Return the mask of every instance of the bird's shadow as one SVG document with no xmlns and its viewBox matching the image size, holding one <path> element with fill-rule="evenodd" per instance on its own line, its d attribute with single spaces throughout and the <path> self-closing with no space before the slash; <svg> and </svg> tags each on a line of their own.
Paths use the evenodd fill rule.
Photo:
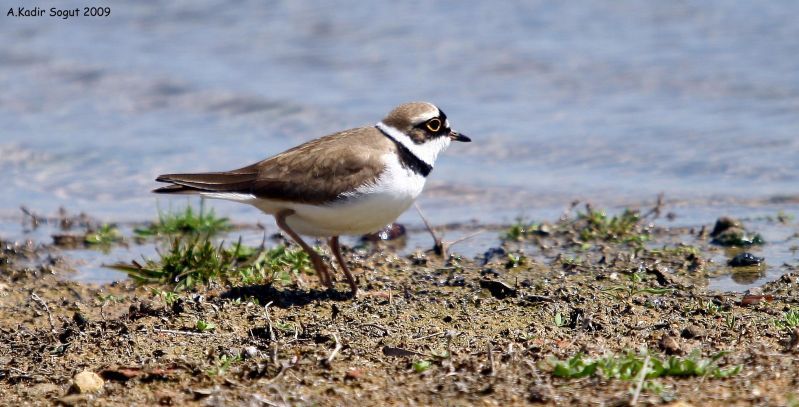
<svg viewBox="0 0 799 407">
<path fill-rule="evenodd" d="M 304 306 L 313 302 L 320 301 L 345 301 L 353 299 L 353 295 L 347 291 L 338 291 L 333 289 L 323 290 L 304 290 L 293 288 L 288 288 L 278 289 L 271 285 L 249 285 L 251 286 L 234 287 L 220 294 L 220 298 L 228 299 L 249 298 L 254 298 L 258 300 L 260 304 L 266 304 L 272 302 L 273 306 L 284 308 L 295 306 Z"/>
</svg>

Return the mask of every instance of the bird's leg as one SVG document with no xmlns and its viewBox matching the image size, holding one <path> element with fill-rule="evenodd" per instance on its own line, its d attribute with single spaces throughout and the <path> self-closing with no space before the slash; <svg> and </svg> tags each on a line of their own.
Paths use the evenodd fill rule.
<svg viewBox="0 0 799 407">
<path fill-rule="evenodd" d="M 288 234 L 296 243 L 300 245 L 309 256 L 322 284 L 329 288 L 333 288 L 333 280 L 328 268 L 319 254 L 311 247 L 307 243 L 303 241 L 301 237 L 288 226 L 286 222 L 287 217 L 295 213 L 295 211 L 291 209 L 285 209 L 278 212 L 274 215 L 279 228 Z"/>
<path fill-rule="evenodd" d="M 356 281 L 348 268 L 344 259 L 341 253 L 339 241 L 339 236 L 334 236 L 329 239 L 329 244 L 332 250 L 334 255 L 345 275 L 351 288 L 351 292 L 353 296 L 357 295 L 358 286 Z"/>
</svg>

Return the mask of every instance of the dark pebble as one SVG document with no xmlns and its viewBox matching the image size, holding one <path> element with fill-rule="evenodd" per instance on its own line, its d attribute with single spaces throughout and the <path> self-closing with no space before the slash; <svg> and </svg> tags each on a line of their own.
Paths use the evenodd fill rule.
<svg viewBox="0 0 799 407">
<path fill-rule="evenodd" d="M 758 257 L 748 252 L 744 252 L 737 255 L 730 260 L 729 259 L 728 265 L 732 267 L 743 267 L 760 265 L 765 259 L 762 257 Z"/>
<path fill-rule="evenodd" d="M 73 316 L 73 320 L 81 329 L 81 330 L 87 325 L 88 321 L 85 316 L 81 313 L 79 312 L 75 312 Z"/>
<path fill-rule="evenodd" d="M 706 333 L 704 329 L 696 325 L 690 325 L 684 329 L 681 333 L 681 337 L 688 339 L 692 339 L 704 337 Z"/>
<path fill-rule="evenodd" d="M 361 239 L 364 241 L 369 241 L 373 242 L 380 241 L 390 241 L 398 239 L 405 237 L 407 233 L 404 225 L 397 223 L 393 223 L 388 225 L 379 231 L 374 233 L 363 235 Z"/>
<path fill-rule="evenodd" d="M 738 220 L 728 217 L 720 217 L 716 222 L 714 226 L 713 230 L 710 235 L 713 237 L 716 237 L 729 229 L 734 227 L 741 228 L 741 224 Z"/>
<path fill-rule="evenodd" d="M 481 261 L 481 265 L 485 265 L 495 258 L 500 257 L 504 257 L 506 253 L 505 249 L 501 247 L 494 247 L 496 248 L 491 248 L 486 251 L 483 255 L 483 259 Z"/>
<path fill-rule="evenodd" d="M 673 355 L 681 353 L 681 348 L 679 344 L 678 339 L 673 336 L 669 335 L 663 335 L 659 343 L 660 348 L 668 355 Z"/>
<path fill-rule="evenodd" d="M 461 287 L 465 286 L 465 279 L 462 275 L 457 275 L 447 279 L 446 284 L 448 286 L 457 287 Z"/>
<path fill-rule="evenodd" d="M 517 295 L 517 290 L 514 288 L 502 282 L 493 280 L 483 279 L 480 282 L 480 287 L 488 290 L 494 297 L 498 299 L 502 299 L 508 297 Z"/>
</svg>

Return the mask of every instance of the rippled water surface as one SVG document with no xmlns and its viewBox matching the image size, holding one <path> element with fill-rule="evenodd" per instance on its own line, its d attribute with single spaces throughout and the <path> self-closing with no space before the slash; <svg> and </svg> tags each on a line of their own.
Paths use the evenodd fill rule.
<svg viewBox="0 0 799 407">
<path fill-rule="evenodd" d="M 726 211 L 724 202 L 736 205 L 767 204 L 757 210 L 776 213 L 797 196 L 799 161 L 799 2 L 629 2 L 625 1 L 493 3 L 470 1 L 396 4 L 392 2 L 339 2 L 321 5 L 300 1 L 116 1 L 109 18 L 3 18 L 0 27 L 0 170 L 4 175 L 0 214 L 13 214 L 21 203 L 45 213 L 62 206 L 109 219 L 141 220 L 154 217 L 153 178 L 162 172 L 231 169 L 335 130 L 377 122 L 393 105 L 410 100 L 430 100 L 444 108 L 455 127 L 473 138 L 473 144 L 453 146 L 438 162 L 422 202 L 429 216 L 440 223 L 476 219 L 485 222 L 508 222 L 521 213 L 535 218 L 556 214 L 572 200 L 580 197 L 611 208 L 651 200 L 658 193 L 689 204 L 681 215 L 707 224 Z M 244 221 L 260 217 L 253 209 L 219 202 L 216 210 Z M 42 8 L 85 6 L 78 2 L 39 3 Z M 418 224 L 414 213 L 403 218 Z"/>
</svg>

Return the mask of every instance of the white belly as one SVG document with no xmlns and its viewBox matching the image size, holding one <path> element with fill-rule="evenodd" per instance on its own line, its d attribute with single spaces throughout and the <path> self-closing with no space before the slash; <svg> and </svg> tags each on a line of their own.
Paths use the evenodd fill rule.
<svg viewBox="0 0 799 407">
<path fill-rule="evenodd" d="M 251 196 L 242 195 L 232 199 L 240 202 L 245 202 L 257 207 L 265 213 L 274 214 L 283 209 L 292 209 L 296 213 L 286 218 L 287 225 L 300 234 L 319 237 L 346 235 L 355 235 L 374 232 L 397 219 L 403 212 L 409 208 L 424 188 L 425 178 L 400 165 L 395 154 L 387 154 L 384 158 L 386 169 L 374 184 L 365 185 L 350 193 L 344 194 L 343 199 L 328 205 L 313 205 L 255 198 Z M 231 199 L 221 194 L 217 196 L 208 194 L 209 197 Z"/>
</svg>

